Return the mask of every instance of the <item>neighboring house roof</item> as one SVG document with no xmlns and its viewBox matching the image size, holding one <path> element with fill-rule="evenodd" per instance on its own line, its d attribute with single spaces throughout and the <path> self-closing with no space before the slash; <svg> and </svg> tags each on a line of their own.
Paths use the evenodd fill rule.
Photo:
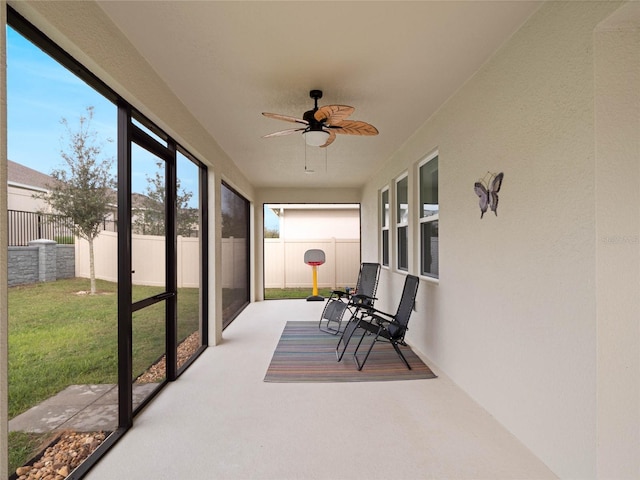
<svg viewBox="0 0 640 480">
<path fill-rule="evenodd" d="M 48 186 L 55 180 L 52 177 L 43 173 L 25 166 L 16 162 L 9 160 L 7 162 L 7 174 L 8 184 L 12 184 L 21 186 L 34 187 L 37 189 L 43 189 L 48 190 Z"/>
<path fill-rule="evenodd" d="M 7 159 L 7 181 L 9 185 L 31 188 L 35 190 L 49 190 L 49 186 L 56 181 L 54 178 L 48 175 L 13 161 Z M 132 203 L 134 207 L 143 208 L 146 196 L 142 194 L 132 193 Z M 117 192 L 113 191 L 112 203 L 117 205 Z"/>
</svg>

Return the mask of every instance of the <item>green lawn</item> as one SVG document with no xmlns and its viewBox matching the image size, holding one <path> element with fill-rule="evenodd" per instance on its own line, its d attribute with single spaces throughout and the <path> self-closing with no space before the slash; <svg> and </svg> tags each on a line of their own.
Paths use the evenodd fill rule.
<svg viewBox="0 0 640 480">
<path fill-rule="evenodd" d="M 68 279 L 9 288 L 9 419 L 17 415 L 73 384 L 117 383 L 117 284 L 97 280 L 98 295 L 77 294 L 89 289 L 89 281 L 85 279 Z M 133 357 L 134 379 L 165 352 L 164 302 L 135 313 L 133 317 Z M 51 433 L 37 434 L 21 432 L 9 432 L 9 471 L 13 472 L 40 451 L 52 438 Z M 199 328 L 199 289 L 178 289 L 178 333 L 180 341 Z M 158 287 L 134 286 L 133 299 L 142 299 L 160 292 Z"/>
<path fill-rule="evenodd" d="M 55 436 L 51 433 L 41 433 L 9 432 L 9 456 L 8 461 L 10 474 L 14 473 L 17 468 L 23 465 L 46 447 L 48 443 L 52 441 Z"/>
<path fill-rule="evenodd" d="M 302 299 L 312 295 L 312 288 L 286 288 L 282 289 L 272 288 L 265 288 L 265 299 Z M 328 298 L 332 289 L 330 288 L 322 288 L 318 290 L 319 295 Z"/>
<path fill-rule="evenodd" d="M 73 384 L 117 383 L 117 286 L 113 283 L 97 280 L 98 293 L 94 295 L 77 295 L 79 291 L 88 290 L 88 279 L 69 279 L 9 288 L 9 419 Z M 135 312 L 133 319 L 134 377 L 141 373 L 164 353 L 164 303 Z M 198 289 L 180 289 L 178 295 L 178 328 L 181 340 L 198 328 Z M 142 298 L 157 293 L 158 287 L 134 286 L 134 298 Z"/>
</svg>

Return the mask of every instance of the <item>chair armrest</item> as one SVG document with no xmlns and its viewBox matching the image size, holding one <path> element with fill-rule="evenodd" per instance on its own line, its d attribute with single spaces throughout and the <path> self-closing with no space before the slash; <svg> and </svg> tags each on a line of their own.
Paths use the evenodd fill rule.
<svg viewBox="0 0 640 480">
<path fill-rule="evenodd" d="M 374 316 L 381 316 L 386 317 L 390 320 L 393 320 L 394 316 L 391 314 L 379 310 L 372 306 L 363 306 L 362 309 L 363 311 L 364 309 L 364 313 L 369 315 L 373 317 Z M 383 320 L 383 318 L 380 319 Z"/>
<path fill-rule="evenodd" d="M 357 303 L 358 301 L 363 304 L 363 301 L 368 300 L 372 303 L 377 299 L 376 297 L 372 297 L 368 295 L 364 294 L 356 294 L 358 293 L 351 295 L 350 299 L 351 303 Z M 366 308 L 370 308 L 367 306 L 363 307 Z M 353 301 L 355 300 L 356 302 Z"/>
<path fill-rule="evenodd" d="M 348 296 L 349 294 L 345 291 L 336 290 L 332 290 L 331 293 L 332 295 L 336 295 L 341 298 L 344 296 Z"/>
<path fill-rule="evenodd" d="M 374 322 L 382 328 L 387 329 L 390 324 L 403 331 L 408 330 L 407 326 L 402 325 L 392 318 L 384 318 L 382 315 L 374 313 L 368 314 Z M 383 312 L 379 312 L 384 315 L 388 315 Z"/>
</svg>

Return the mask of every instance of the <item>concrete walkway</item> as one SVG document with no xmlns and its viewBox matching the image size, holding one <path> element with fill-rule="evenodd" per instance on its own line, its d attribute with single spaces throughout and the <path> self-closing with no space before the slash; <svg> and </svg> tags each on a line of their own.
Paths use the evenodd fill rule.
<svg viewBox="0 0 640 480">
<path fill-rule="evenodd" d="M 116 384 L 100 384 L 98 385 L 72 385 L 57 394 L 9 421 L 9 431 L 19 431 L 39 433 L 44 433 L 55 430 L 71 429 L 79 432 L 100 431 L 112 431 L 117 428 L 118 418 L 118 389 Z M 159 385 L 154 383 L 133 385 L 134 409 Z"/>
</svg>

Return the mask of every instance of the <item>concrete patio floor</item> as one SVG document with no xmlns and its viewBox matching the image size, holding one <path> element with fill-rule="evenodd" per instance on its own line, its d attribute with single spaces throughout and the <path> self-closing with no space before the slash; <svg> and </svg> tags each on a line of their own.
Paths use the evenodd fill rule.
<svg viewBox="0 0 640 480">
<path fill-rule="evenodd" d="M 263 382 L 265 374 L 287 319 L 317 321 L 325 303 L 300 300 L 279 300 L 251 303 L 224 332 L 222 344 L 207 349 L 181 377 L 165 387 L 134 420 L 134 425 L 88 473 L 87 480 L 186 479 L 190 480 L 231 479 L 279 480 L 292 479 L 362 480 L 381 479 L 534 479 L 539 480 L 557 478 L 536 456 L 457 386 L 427 358 L 422 357 L 439 378 L 404 381 L 288 384 Z M 417 316 L 412 321 L 429 321 Z"/>
</svg>

